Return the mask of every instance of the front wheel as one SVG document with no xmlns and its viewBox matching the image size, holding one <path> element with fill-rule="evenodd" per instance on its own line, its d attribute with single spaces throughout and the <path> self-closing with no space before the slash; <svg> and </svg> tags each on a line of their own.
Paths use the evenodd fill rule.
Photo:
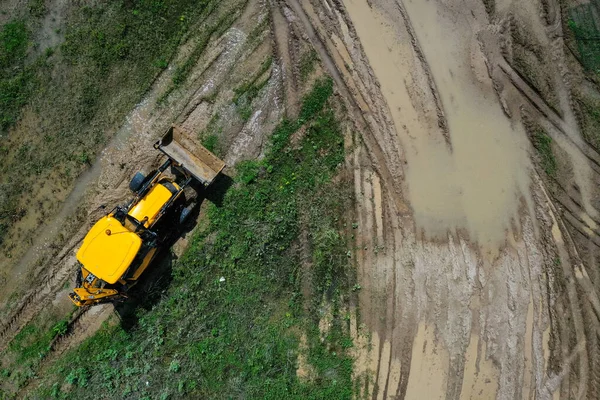
<svg viewBox="0 0 600 400">
<path fill-rule="evenodd" d="M 141 188 L 143 184 L 146 179 L 146 177 L 143 173 L 139 172 L 137 172 L 134 176 L 130 182 L 129 187 L 132 192 L 138 192 Z"/>
<path fill-rule="evenodd" d="M 80 269 L 79 267 L 76 276 L 75 287 L 81 287 L 83 280 L 81 267 Z"/>
</svg>

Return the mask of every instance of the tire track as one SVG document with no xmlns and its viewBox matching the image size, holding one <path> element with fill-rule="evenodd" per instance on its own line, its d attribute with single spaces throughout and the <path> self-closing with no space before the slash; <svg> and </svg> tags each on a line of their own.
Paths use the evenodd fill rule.
<svg viewBox="0 0 600 400">
<path fill-rule="evenodd" d="M 538 111 L 563 135 L 565 139 L 579 150 L 589 161 L 590 165 L 594 172 L 600 175 L 600 154 L 592 146 L 581 143 L 577 143 L 572 139 L 572 135 L 566 133 L 573 129 L 563 121 L 561 117 L 555 112 L 535 90 L 531 88 L 529 84 L 505 60 L 503 60 L 497 65 L 506 75 L 513 85 L 534 108 Z"/>
<path fill-rule="evenodd" d="M 318 31 L 298 0 L 285 0 L 285 2 L 297 16 L 301 24 L 301 28 L 307 35 L 313 46 L 318 53 L 326 69 L 334 79 L 337 88 L 346 102 L 350 112 L 354 117 L 355 122 L 371 158 L 372 164 L 384 182 L 394 188 L 393 200 L 398 213 L 407 213 L 409 209 L 404 200 L 399 182 L 394 176 L 399 176 L 402 172 L 398 161 L 392 160 L 385 153 L 378 139 L 381 135 L 381 131 L 390 129 L 387 125 L 382 128 L 379 127 L 377 122 L 361 104 L 381 105 L 383 109 L 387 108 L 379 100 L 371 99 L 367 100 L 359 93 L 350 89 L 350 82 L 356 83 L 350 78 L 342 75 L 340 71 L 346 70 L 343 63 L 337 63 L 330 54 L 338 52 L 333 44 L 323 39 L 324 35 Z M 399 171 L 392 173 L 389 166 L 393 166 Z"/>
</svg>

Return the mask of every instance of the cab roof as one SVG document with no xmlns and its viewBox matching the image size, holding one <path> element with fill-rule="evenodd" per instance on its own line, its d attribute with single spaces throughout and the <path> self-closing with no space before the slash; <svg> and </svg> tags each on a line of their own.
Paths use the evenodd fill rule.
<svg viewBox="0 0 600 400">
<path fill-rule="evenodd" d="M 111 214 L 99 220 L 91 229 L 85 237 L 82 245 L 76 255 L 78 260 L 83 264 L 84 268 L 97 277 L 110 284 L 117 282 L 126 271 L 136 256 L 141 246 L 142 242 L 141 238 L 136 234 L 127 229 L 115 218 Z"/>
</svg>

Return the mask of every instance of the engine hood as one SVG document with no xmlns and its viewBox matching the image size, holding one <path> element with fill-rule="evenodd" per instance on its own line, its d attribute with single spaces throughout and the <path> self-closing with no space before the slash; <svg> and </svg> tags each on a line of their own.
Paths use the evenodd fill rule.
<svg viewBox="0 0 600 400">
<path fill-rule="evenodd" d="M 97 277 L 110 284 L 117 282 L 125 272 L 132 262 L 140 249 L 142 242 L 141 238 L 136 234 L 128 230 L 115 218 L 109 215 L 96 222 L 96 223 L 84 238 L 83 243 L 77 253 L 77 258 L 87 270 Z"/>
</svg>

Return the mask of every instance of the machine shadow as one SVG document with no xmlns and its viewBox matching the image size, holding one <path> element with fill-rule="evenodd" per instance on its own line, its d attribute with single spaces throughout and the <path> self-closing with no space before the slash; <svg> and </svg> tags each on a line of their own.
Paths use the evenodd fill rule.
<svg viewBox="0 0 600 400">
<path fill-rule="evenodd" d="M 177 221 L 173 221 L 173 229 L 174 233 L 134 287 L 130 289 L 126 300 L 114 303 L 114 307 L 120 319 L 122 327 L 127 331 L 134 329 L 138 324 L 139 320 L 137 313 L 138 309 L 150 310 L 164 298 L 173 280 L 173 267 L 177 261 L 177 257 L 172 250 L 173 245 L 179 240 L 191 234 L 197 223 L 202 203 L 208 201 L 218 207 L 222 207 L 225 195 L 233 183 L 233 179 L 227 175 L 221 174 L 208 189 L 199 184 L 190 186 L 197 192 L 196 204 L 192 210 L 188 219 L 183 225 L 179 225 Z"/>
</svg>

